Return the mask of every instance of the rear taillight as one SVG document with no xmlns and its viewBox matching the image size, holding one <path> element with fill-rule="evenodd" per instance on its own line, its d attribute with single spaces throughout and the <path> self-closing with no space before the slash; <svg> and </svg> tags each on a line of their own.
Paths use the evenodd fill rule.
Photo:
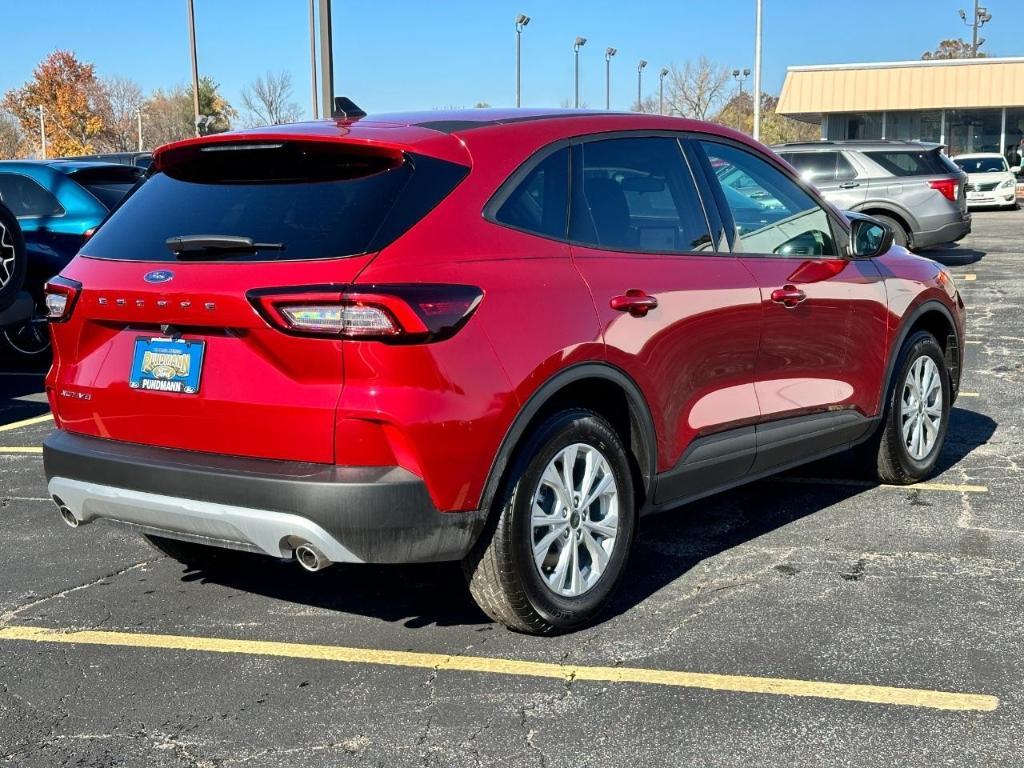
<svg viewBox="0 0 1024 768">
<path fill-rule="evenodd" d="M 47 282 L 45 289 L 45 300 L 48 320 L 52 322 L 64 322 L 70 317 L 76 301 L 81 291 L 82 285 L 78 282 L 58 275 Z"/>
<path fill-rule="evenodd" d="M 454 335 L 470 317 L 484 295 L 479 288 L 459 285 L 400 284 L 394 285 L 344 286 L 312 286 L 296 288 L 250 290 L 247 296 L 257 311 L 267 322 L 285 332 L 304 336 L 337 337 L 400 343 L 439 341 Z"/>
<path fill-rule="evenodd" d="M 940 180 L 933 180 L 928 182 L 930 187 L 938 191 L 946 198 L 952 202 L 956 202 L 959 194 L 959 180 L 955 179 L 942 179 Z"/>
</svg>

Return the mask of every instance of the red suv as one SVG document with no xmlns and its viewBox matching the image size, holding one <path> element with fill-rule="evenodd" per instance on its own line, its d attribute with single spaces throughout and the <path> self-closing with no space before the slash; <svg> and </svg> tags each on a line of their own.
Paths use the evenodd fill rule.
<svg viewBox="0 0 1024 768">
<path fill-rule="evenodd" d="M 939 265 L 892 245 L 892 232 L 865 216 L 843 217 L 771 152 L 734 131 L 698 122 L 641 114 L 474 110 L 342 119 L 212 136 L 159 149 L 150 178 L 125 200 L 48 289 L 55 357 L 46 387 L 59 429 L 43 445 L 49 492 L 72 527 L 101 517 L 132 525 L 162 551 L 192 566 L 208 567 L 232 548 L 295 559 L 310 571 L 337 562 L 406 563 L 462 559 L 472 593 L 487 614 L 516 630 L 543 634 L 577 627 L 597 614 L 623 575 L 640 517 L 858 445 L 878 479 L 907 484 L 930 474 L 942 446 L 960 375 L 965 309 L 952 279 Z"/>
</svg>

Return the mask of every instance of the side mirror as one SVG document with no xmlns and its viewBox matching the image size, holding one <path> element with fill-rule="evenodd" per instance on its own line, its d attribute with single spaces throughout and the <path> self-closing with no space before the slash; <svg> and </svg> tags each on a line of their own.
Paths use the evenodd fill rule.
<svg viewBox="0 0 1024 768">
<path fill-rule="evenodd" d="M 849 249 L 852 256 L 856 258 L 870 258 L 879 256 L 885 253 L 892 247 L 894 240 L 894 233 L 891 228 L 879 221 L 863 214 L 848 213 L 847 217 L 851 220 L 851 228 Z"/>
<path fill-rule="evenodd" d="M 1021 171 L 1021 165 L 1017 165 L 1015 166 L 1010 167 L 1010 172 L 1016 175 L 1019 175 Z"/>
</svg>

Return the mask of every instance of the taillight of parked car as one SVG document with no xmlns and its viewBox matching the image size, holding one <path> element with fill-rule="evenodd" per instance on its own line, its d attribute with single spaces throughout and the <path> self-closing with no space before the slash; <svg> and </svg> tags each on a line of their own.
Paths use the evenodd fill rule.
<svg viewBox="0 0 1024 768">
<path fill-rule="evenodd" d="M 958 198 L 960 181 L 956 179 L 941 179 L 939 180 L 932 180 L 928 182 L 930 187 L 938 191 L 946 198 L 952 202 L 956 202 Z"/>
<path fill-rule="evenodd" d="M 52 322 L 64 322 L 69 318 L 82 287 L 81 283 L 59 276 L 50 279 L 45 285 L 45 302 L 47 310 L 47 318 Z"/>
<path fill-rule="evenodd" d="M 362 286 L 314 286 L 299 288 L 263 289 L 249 291 L 247 295 L 254 307 L 267 322 L 285 332 L 304 336 L 335 337 L 402 343 L 438 341 L 453 336 L 470 317 L 483 297 L 482 291 L 474 286 L 419 284 L 394 284 Z"/>
</svg>

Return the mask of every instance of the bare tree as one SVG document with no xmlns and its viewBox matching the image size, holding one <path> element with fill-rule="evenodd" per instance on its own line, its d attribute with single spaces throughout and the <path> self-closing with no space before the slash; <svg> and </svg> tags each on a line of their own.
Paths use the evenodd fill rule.
<svg viewBox="0 0 1024 768">
<path fill-rule="evenodd" d="M 942 40 L 933 51 L 924 52 L 921 57 L 923 60 L 966 59 L 974 58 L 975 54 L 970 43 L 960 38 Z M 977 58 L 985 58 L 990 55 L 981 51 L 977 51 Z"/>
<path fill-rule="evenodd" d="M 283 71 L 279 73 L 268 72 L 263 76 L 258 77 L 242 91 L 242 106 L 245 112 L 244 120 L 248 128 L 294 122 L 300 118 L 301 112 L 298 106 L 293 100 L 291 77 L 289 73 Z"/>
<path fill-rule="evenodd" d="M 22 137 L 17 118 L 8 112 L 4 111 L 0 111 L 0 159 L 13 159 L 18 157 Z"/>
<path fill-rule="evenodd" d="M 696 62 L 687 61 L 681 69 L 675 65 L 671 65 L 665 88 L 667 110 L 672 113 L 701 120 L 706 120 L 717 111 L 728 96 L 729 70 L 702 56 Z"/>
<path fill-rule="evenodd" d="M 657 114 L 659 109 L 659 104 L 658 97 L 652 95 L 644 98 L 642 102 L 638 102 L 634 100 L 631 107 L 631 111 L 644 113 Z"/>
<path fill-rule="evenodd" d="M 98 112 L 104 124 L 98 142 L 106 151 L 134 151 L 138 145 L 138 110 L 142 108 L 144 100 L 142 91 L 138 84 L 129 79 L 120 77 L 106 78 L 100 82 L 97 97 Z"/>
</svg>

